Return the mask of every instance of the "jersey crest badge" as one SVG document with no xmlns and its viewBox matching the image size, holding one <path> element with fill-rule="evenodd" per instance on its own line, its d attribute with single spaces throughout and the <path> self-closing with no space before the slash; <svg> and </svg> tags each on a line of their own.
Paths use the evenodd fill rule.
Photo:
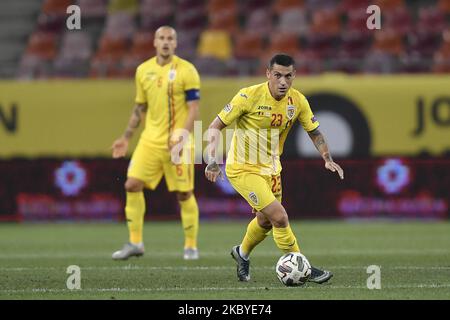
<svg viewBox="0 0 450 320">
<path fill-rule="evenodd" d="M 293 105 L 288 105 L 287 107 L 286 114 L 289 120 L 291 120 L 294 116 L 296 111 L 296 107 Z"/>
<path fill-rule="evenodd" d="M 172 69 L 169 71 L 169 73 L 168 78 L 169 76 L 169 81 L 174 81 L 176 77 L 176 70 Z"/>
</svg>

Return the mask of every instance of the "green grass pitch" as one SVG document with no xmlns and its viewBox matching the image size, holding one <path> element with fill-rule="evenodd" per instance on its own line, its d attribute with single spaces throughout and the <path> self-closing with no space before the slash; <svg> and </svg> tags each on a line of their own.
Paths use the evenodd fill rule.
<svg viewBox="0 0 450 320">
<path fill-rule="evenodd" d="M 144 232 L 146 252 L 143 257 L 119 262 L 111 260 L 111 253 L 121 247 L 127 238 L 126 225 L 109 223 L 101 224 L 0 224 L 0 299 L 148 299 L 155 300 L 176 299 L 180 300 L 261 299 L 294 300 L 319 299 L 450 299 L 450 222 L 376 222 L 367 223 L 294 221 L 292 225 L 304 253 L 312 264 L 332 271 L 334 276 L 329 283 L 320 285 L 311 283 L 304 287 L 284 287 L 276 278 L 274 267 L 277 260 L 281 255 L 270 236 L 253 251 L 251 258 L 251 281 L 247 283 L 238 282 L 235 273 L 235 264 L 229 253 L 232 246 L 240 242 L 245 231 L 247 221 L 229 222 L 202 222 L 200 226 L 199 243 L 201 259 L 197 261 L 183 261 L 182 256 L 182 230 L 179 222 L 146 222 Z M 70 275 L 66 272 L 69 265 L 78 265 L 81 271 L 81 290 L 68 290 L 65 283 Z M 367 285 L 367 268 L 371 265 L 381 266 L 381 289 L 368 290 Z"/>
</svg>

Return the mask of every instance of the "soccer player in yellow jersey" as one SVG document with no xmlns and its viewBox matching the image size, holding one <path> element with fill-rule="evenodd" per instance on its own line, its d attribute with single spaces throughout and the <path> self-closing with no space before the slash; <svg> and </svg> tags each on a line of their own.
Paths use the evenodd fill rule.
<svg viewBox="0 0 450 320">
<path fill-rule="evenodd" d="M 199 100 L 200 80 L 198 72 L 192 64 L 175 55 L 175 51 L 177 44 L 177 33 L 172 27 L 162 26 L 155 32 L 154 45 L 156 49 L 156 56 L 138 66 L 135 77 L 136 91 L 135 106 L 125 133 L 113 143 L 112 150 L 114 158 L 122 157 L 126 155 L 130 138 L 141 123 L 145 120 L 145 127 L 129 164 L 125 186 L 126 194 L 126 205 L 125 210 L 129 233 L 129 242 L 120 250 L 113 253 L 112 258 L 116 260 L 124 260 L 132 256 L 139 256 L 144 253 L 143 234 L 144 215 L 146 210 L 143 188 L 155 189 L 164 175 L 169 191 L 176 193 L 181 209 L 181 218 L 185 236 L 184 249 L 184 259 L 189 260 L 200 258 L 197 247 L 197 236 L 199 224 L 199 209 L 193 192 L 194 186 L 194 166 L 193 161 L 174 161 L 177 151 L 180 155 L 180 149 L 175 150 L 174 145 L 191 152 L 185 154 L 193 154 L 193 140 L 191 132 L 199 113 Z M 188 132 L 187 137 L 177 133 Z"/>
<path fill-rule="evenodd" d="M 333 161 L 323 135 L 318 129 L 319 123 L 313 114 L 305 96 L 291 87 L 295 74 L 294 60 L 290 56 L 279 54 L 272 58 L 266 71 L 268 82 L 242 89 L 211 123 L 208 130 L 209 148 L 209 158 L 205 173 L 208 180 L 214 182 L 223 174 L 216 160 L 216 152 L 221 130 L 236 120 L 236 127 L 226 161 L 226 174 L 233 187 L 251 206 L 256 216 L 249 224 L 241 244 L 232 248 L 231 254 L 237 263 L 237 276 L 240 281 L 250 281 L 249 256 L 256 245 L 263 241 L 271 230 L 276 244 L 283 252 L 300 252 L 299 244 L 289 224 L 288 216 L 281 202 L 282 193 L 280 157 L 287 134 L 297 119 L 307 132 L 325 162 L 325 168 L 339 174 L 340 178 L 344 178 L 343 169 Z M 332 277 L 332 273 L 313 267 L 309 281 L 320 283 L 326 282 Z"/>
</svg>

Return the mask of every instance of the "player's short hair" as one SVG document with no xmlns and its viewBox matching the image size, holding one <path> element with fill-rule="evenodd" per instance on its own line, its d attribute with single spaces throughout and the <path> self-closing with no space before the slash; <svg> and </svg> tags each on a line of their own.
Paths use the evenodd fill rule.
<svg viewBox="0 0 450 320">
<path fill-rule="evenodd" d="M 155 32 L 155 37 L 157 33 L 157 32 L 163 29 L 168 29 L 173 31 L 176 39 L 177 37 L 177 33 L 175 28 L 169 25 L 163 25 L 159 27 L 158 28 Z"/>
<path fill-rule="evenodd" d="M 268 67 L 270 71 L 272 69 L 274 64 L 278 64 L 279 65 L 288 67 L 292 65 L 295 69 L 295 63 L 294 59 L 290 56 L 285 54 L 277 54 L 273 56 L 269 62 L 269 63 Z"/>
</svg>

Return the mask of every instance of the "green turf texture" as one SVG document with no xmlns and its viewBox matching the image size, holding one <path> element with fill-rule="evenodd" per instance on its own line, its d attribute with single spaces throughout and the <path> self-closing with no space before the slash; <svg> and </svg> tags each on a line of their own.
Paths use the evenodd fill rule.
<svg viewBox="0 0 450 320">
<path fill-rule="evenodd" d="M 230 222 L 202 222 L 200 226 L 199 245 L 201 259 L 196 261 L 184 261 L 182 257 L 183 236 L 180 222 L 146 222 L 144 232 L 146 252 L 143 257 L 118 262 L 111 259 L 111 253 L 121 247 L 128 237 L 125 224 L 108 223 L 104 224 L 0 224 L 0 299 L 144 299 L 157 300 L 174 299 L 181 300 L 260 299 L 294 300 L 320 299 L 450 299 L 450 223 L 440 222 L 373 222 L 369 223 L 341 222 L 292 222 L 293 229 L 300 243 L 302 251 L 313 265 L 333 271 L 334 276 L 328 283 L 320 285 L 310 283 L 304 287 L 285 287 L 277 280 L 274 267 L 281 254 L 270 236 L 254 250 L 251 257 L 251 281 L 247 283 L 237 282 L 235 264 L 229 253 L 232 246 L 240 242 L 245 232 L 247 221 Z M 66 271 L 69 265 L 78 265 L 81 270 L 81 290 L 67 290 L 66 282 L 69 275 Z M 381 289 L 368 290 L 367 285 L 367 268 L 371 265 L 381 266 Z"/>
</svg>

